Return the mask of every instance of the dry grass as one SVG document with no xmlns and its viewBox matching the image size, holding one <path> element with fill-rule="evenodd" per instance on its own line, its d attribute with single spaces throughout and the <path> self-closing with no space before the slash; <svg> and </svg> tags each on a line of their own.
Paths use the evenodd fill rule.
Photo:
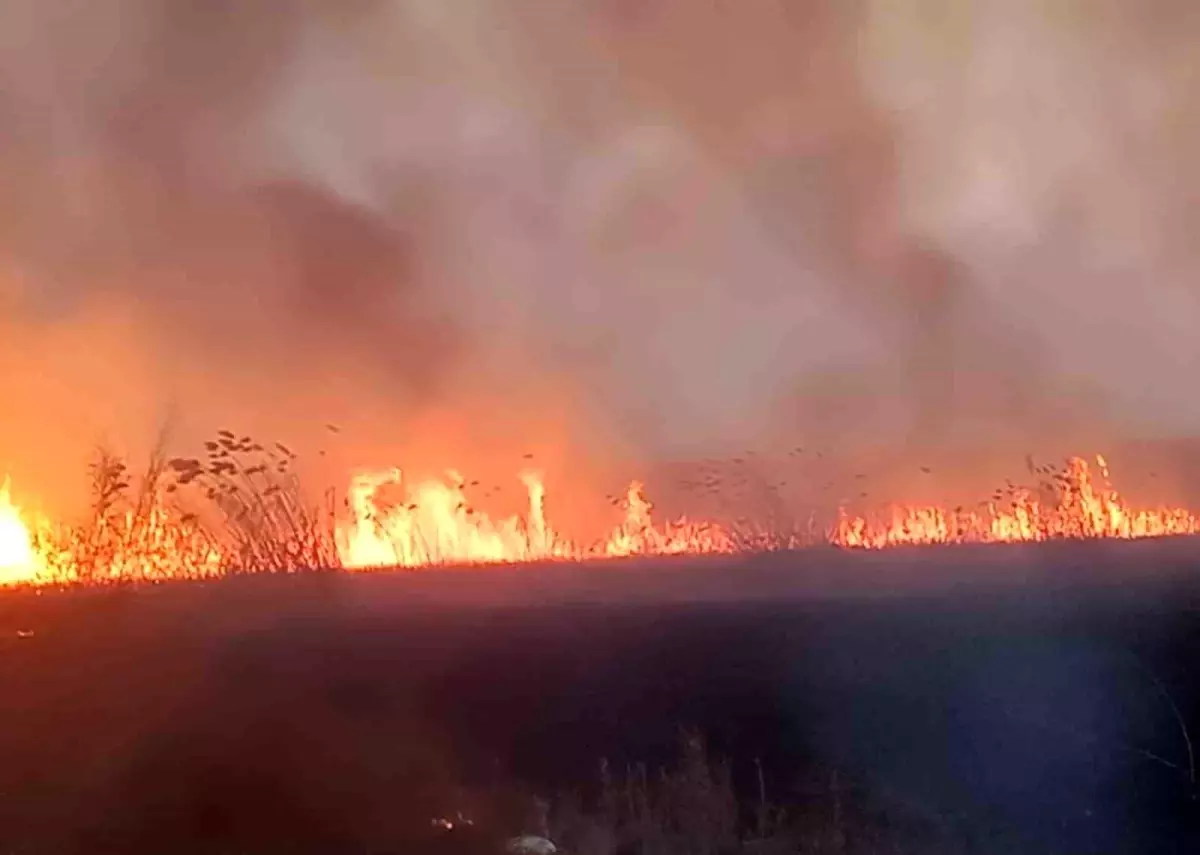
<svg viewBox="0 0 1200 855">
<path fill-rule="evenodd" d="M 43 580 L 58 583 L 88 583 L 155 581 L 178 578 L 206 578 L 220 573 L 219 549 L 214 537 L 191 520 L 183 518 L 165 499 L 169 479 L 163 453 L 163 440 L 154 447 L 143 469 L 137 475 L 131 474 L 128 464 L 109 448 L 99 445 L 88 468 L 92 500 L 88 516 L 78 523 L 63 525 L 38 524 L 34 532 L 35 547 L 46 565 L 42 569 Z"/>
<path fill-rule="evenodd" d="M 756 760 L 738 788 L 734 785 L 731 762 L 712 758 L 702 737 L 694 732 L 683 732 L 676 763 L 653 771 L 641 763 L 615 773 L 607 762 L 601 762 L 599 795 L 589 807 L 575 794 L 552 803 L 527 798 L 520 826 L 522 833 L 545 836 L 570 855 L 780 855 L 800 852 L 845 855 L 911 852 L 932 853 L 955 850 L 939 821 L 902 807 L 883 808 L 833 770 L 817 770 L 788 789 L 786 809 L 774 801 L 762 765 Z"/>
<path fill-rule="evenodd" d="M 295 468 L 297 455 L 280 442 L 268 448 L 247 436 L 240 437 L 224 429 L 205 445 L 205 458 L 173 458 L 167 463 L 174 477 L 167 490 L 174 494 L 182 493 L 192 509 L 183 518 L 198 521 L 220 547 L 226 571 L 232 573 L 285 572 L 334 569 L 340 566 L 335 537 L 336 495 L 332 489 L 325 491 L 321 504 L 315 504 L 307 497 Z"/>
<path fill-rule="evenodd" d="M 614 778 L 605 762 L 601 764 L 602 792 L 600 814 L 619 847 L 632 846 L 648 855 L 672 855 L 677 852 L 710 855 L 736 849 L 739 806 L 734 792 L 728 763 L 710 761 L 703 739 L 694 733 L 683 737 L 680 761 L 675 769 L 662 769 L 652 777 L 643 765 L 628 769 L 622 777 Z"/>
<path fill-rule="evenodd" d="M 165 432 L 136 473 L 123 458 L 106 446 L 98 446 L 88 469 L 91 502 L 86 518 L 70 524 L 39 523 L 33 528 L 34 545 L 43 562 L 38 582 L 55 584 L 135 583 L 207 578 L 234 573 L 289 572 L 330 569 L 340 566 L 334 538 L 335 495 L 327 490 L 321 503 L 310 502 L 295 468 L 296 455 L 281 444 L 267 448 L 248 437 L 222 431 L 206 444 L 204 458 L 167 458 Z"/>
<path fill-rule="evenodd" d="M 34 548 L 42 560 L 36 583 L 88 584 L 206 578 L 226 574 L 291 573 L 341 568 L 337 527 L 342 511 L 335 490 L 327 489 L 314 499 L 297 473 L 297 455 L 282 443 L 267 445 L 225 429 L 208 441 L 199 457 L 165 457 L 165 432 L 137 473 L 111 449 L 99 447 L 89 469 L 92 499 L 89 517 L 73 525 L 36 524 Z M 1095 476 L 1086 461 L 1072 457 L 1064 467 L 1028 465 L 1032 487 L 1009 482 L 976 507 L 897 507 L 868 516 L 852 516 L 841 510 L 834 525 L 823 525 L 813 513 L 805 521 L 790 515 L 781 491 L 787 482 L 761 477 L 740 458 L 732 466 L 737 476 L 729 489 L 761 512 L 756 518 L 740 516 L 718 527 L 688 521 L 651 527 L 646 500 L 640 499 L 641 512 L 626 504 L 627 523 L 637 522 L 621 541 L 597 544 L 595 555 L 670 554 L 682 552 L 762 553 L 801 549 L 819 545 L 880 548 L 889 545 L 1159 536 L 1200 532 L 1200 518 L 1180 509 L 1131 510 L 1108 484 L 1107 465 L 1099 458 Z M 439 554 L 418 521 L 400 527 L 417 541 L 394 550 L 398 564 L 439 563 Z M 726 484 L 722 474 L 715 468 L 679 485 L 720 499 Z M 565 557 L 574 553 L 553 543 L 547 548 L 518 526 L 515 539 L 536 545 L 519 555 L 534 558 Z"/>
</svg>

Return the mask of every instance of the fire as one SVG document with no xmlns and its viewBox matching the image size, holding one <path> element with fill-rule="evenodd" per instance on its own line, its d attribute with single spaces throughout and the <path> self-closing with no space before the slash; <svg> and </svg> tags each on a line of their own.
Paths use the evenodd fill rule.
<svg viewBox="0 0 1200 855">
<path fill-rule="evenodd" d="M 360 474 L 352 481 L 349 493 L 350 521 L 338 529 L 338 543 L 342 564 L 348 568 L 413 567 L 436 565 L 514 563 L 567 559 L 574 560 L 648 554 L 712 553 L 733 551 L 733 540 L 719 528 L 682 521 L 656 528 L 650 517 L 651 507 L 638 481 L 630 485 L 624 501 L 625 519 L 600 543 L 577 544 L 557 533 L 546 519 L 544 482 L 535 472 L 521 475 L 527 494 L 527 514 L 494 520 L 470 506 L 462 477 L 450 471 L 445 480 L 407 485 L 400 470 Z M 403 489 L 405 499 L 389 508 L 380 506 L 379 493 L 385 486 Z"/>
<path fill-rule="evenodd" d="M 19 509 L 12 503 L 9 482 L 7 478 L 0 485 L 0 585 L 27 582 L 36 577 L 39 567 L 39 557 L 34 547 L 33 536 L 23 520 Z"/>
<path fill-rule="evenodd" d="M 642 483 L 634 481 L 629 487 L 624 502 L 626 513 L 624 522 L 609 537 L 598 554 L 608 557 L 648 554 L 660 555 L 729 553 L 736 550 L 735 542 L 728 532 L 716 525 L 692 522 L 685 518 L 656 529 L 651 520 L 652 505 L 645 497 Z"/>
<path fill-rule="evenodd" d="M 399 468 L 361 473 L 351 479 L 343 512 L 332 501 L 324 508 L 308 508 L 289 464 L 296 456 L 281 445 L 276 452 L 224 431 L 209 447 L 208 462 L 179 458 L 163 463 L 150 486 L 104 504 L 83 524 L 59 525 L 23 515 L 11 497 L 7 481 L 0 488 L 0 585 L 81 584 L 204 578 L 247 572 L 296 572 L 334 567 L 355 570 L 605 559 L 627 556 L 722 554 L 799 548 L 822 543 L 848 548 L 878 549 L 897 545 L 1037 541 L 1054 539 L 1135 538 L 1200 534 L 1200 517 L 1180 508 L 1134 509 L 1110 484 L 1107 461 L 1070 458 L 1062 468 L 1030 469 L 1041 479 L 1035 487 L 1010 485 L 975 507 L 895 506 L 883 513 L 855 516 L 842 510 L 830 529 L 782 538 L 744 522 L 731 528 L 684 519 L 659 523 L 641 482 L 634 481 L 617 504 L 621 513 L 604 535 L 586 543 L 570 539 L 555 528 L 549 511 L 547 487 L 538 472 L 521 473 L 526 501 L 523 513 L 497 518 L 473 506 L 473 486 L 455 471 L 433 480 L 410 480 Z M 112 470 L 124 478 L 123 465 Z"/>
<path fill-rule="evenodd" d="M 343 565 L 350 568 L 401 567 L 453 564 L 517 562 L 572 557 L 570 547 L 547 526 L 544 511 L 544 486 L 535 475 L 524 475 L 529 507 L 527 516 L 495 520 L 473 508 L 466 497 L 463 480 L 456 472 L 449 472 L 445 481 L 429 481 L 407 486 L 400 469 L 360 474 L 353 479 L 348 493 L 352 519 L 338 528 L 338 547 Z M 404 490 L 404 501 L 390 508 L 381 506 L 378 497 L 383 487 L 394 487 Z"/>
<path fill-rule="evenodd" d="M 1085 458 L 1071 457 L 1063 470 L 1041 470 L 1046 477 L 1037 489 L 1013 486 L 997 493 L 979 509 L 928 507 L 893 507 L 887 514 L 874 516 L 851 516 L 842 512 L 830 540 L 839 546 L 877 549 L 895 545 L 1040 541 L 1053 539 L 1116 538 L 1123 539 L 1200 534 L 1200 517 L 1180 508 L 1132 509 L 1110 484 L 1108 464 L 1102 456 L 1095 457 L 1095 471 Z"/>
</svg>

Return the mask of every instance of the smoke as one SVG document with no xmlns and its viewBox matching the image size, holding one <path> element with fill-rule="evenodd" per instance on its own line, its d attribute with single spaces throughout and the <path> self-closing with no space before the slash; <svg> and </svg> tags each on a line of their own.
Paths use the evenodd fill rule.
<svg viewBox="0 0 1200 855">
<path fill-rule="evenodd" d="M 1031 367 L 1063 389 L 1087 385 L 1120 429 L 1156 435 L 1194 431 L 1200 410 L 1181 393 L 1200 361 L 1200 342 L 1188 331 L 1200 307 L 1192 279 L 1196 256 L 1188 238 L 1189 202 L 1196 185 L 1188 92 L 1200 68 L 1185 47 L 1200 21 L 1189 4 L 1162 0 L 1146 4 L 1022 3 L 923 4 L 924 15 L 898 16 L 883 3 L 874 4 L 863 43 L 865 80 L 895 116 L 903 203 L 900 210 L 910 230 L 936 238 L 943 250 L 966 265 L 964 282 L 1007 329 L 1026 335 L 1038 354 Z"/>
<path fill-rule="evenodd" d="M 263 3 L 232 0 L 117 0 L 105 4 L 12 0 L 0 14 L 0 365 L 5 409 L 0 464 L 37 482 L 104 432 L 145 438 L 170 409 L 208 430 L 221 420 L 291 438 L 331 419 L 352 422 L 356 458 L 417 450 L 429 466 L 537 448 L 553 465 L 581 447 L 600 457 L 714 454 L 765 441 L 941 445 L 1191 432 L 1200 420 L 1200 403 L 1186 392 L 1200 358 L 1189 199 L 1194 197 L 1191 40 L 1197 16 L 1186 2 L 929 2 L 902 7 L 877 0 L 717 3 L 676 0 L 480 3 L 433 0 Z"/>
</svg>

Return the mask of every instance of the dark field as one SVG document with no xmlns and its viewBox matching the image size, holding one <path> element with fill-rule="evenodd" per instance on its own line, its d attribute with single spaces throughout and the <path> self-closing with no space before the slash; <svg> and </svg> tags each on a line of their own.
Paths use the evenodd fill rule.
<svg viewBox="0 0 1200 855">
<path fill-rule="evenodd" d="M 743 791 L 757 788 L 753 760 L 761 757 L 769 798 L 828 825 L 832 804 L 848 830 L 837 851 L 1051 853 L 1200 852 L 1200 820 L 1182 721 L 1200 733 L 1200 553 L 1194 540 L 899 551 L 879 555 L 820 551 L 752 558 L 347 576 L 261 577 L 145 589 L 6 594 L 0 598 L 0 852 L 436 852 L 450 845 L 429 820 L 464 808 L 500 825 L 504 793 L 579 791 L 585 802 L 595 795 L 599 758 L 656 765 L 672 759 L 681 726 L 704 733 L 714 755 L 732 757 L 734 782 Z M 871 823 L 871 845 L 857 831 Z"/>
</svg>

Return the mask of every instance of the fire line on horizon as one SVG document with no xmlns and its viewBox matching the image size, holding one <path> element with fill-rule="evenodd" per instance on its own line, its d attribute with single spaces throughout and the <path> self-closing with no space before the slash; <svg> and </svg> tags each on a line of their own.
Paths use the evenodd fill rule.
<svg viewBox="0 0 1200 855">
<path fill-rule="evenodd" d="M 1060 469 L 1046 469 L 1040 488 L 1012 487 L 975 508 L 897 505 L 872 514 L 852 516 L 842 508 L 833 527 L 815 536 L 779 535 L 751 522 L 732 526 L 686 519 L 657 523 L 641 482 L 632 482 L 620 504 L 624 515 L 605 537 L 591 543 L 577 543 L 556 531 L 546 512 L 546 485 L 537 473 L 522 474 L 528 502 L 526 513 L 496 519 L 472 506 L 463 479 L 452 471 L 443 479 L 408 483 L 399 469 L 360 473 L 351 480 L 344 514 L 331 515 L 328 530 L 295 534 L 330 538 L 335 564 L 346 571 L 616 558 L 625 556 L 727 554 L 827 544 L 845 548 L 875 549 L 921 544 L 1028 542 L 1061 539 L 1165 537 L 1200 533 L 1200 516 L 1178 507 L 1133 509 L 1111 485 L 1107 461 L 1098 455 L 1093 463 L 1075 456 Z M 96 532 L 27 517 L 13 499 L 7 481 L 0 488 L 0 585 L 76 584 L 215 577 L 235 571 L 238 550 L 249 548 L 245 541 L 222 542 L 221 532 L 204 531 L 193 515 L 177 512 L 167 498 L 176 488 L 167 485 L 140 518 L 130 512 L 93 523 Z M 305 570 L 287 558 L 303 555 L 278 544 L 274 572 Z M 379 498 L 383 489 L 399 489 L 404 501 L 388 505 Z M 259 496 L 267 520 L 272 508 Z M 266 498 L 280 493 L 267 486 Z"/>
</svg>

